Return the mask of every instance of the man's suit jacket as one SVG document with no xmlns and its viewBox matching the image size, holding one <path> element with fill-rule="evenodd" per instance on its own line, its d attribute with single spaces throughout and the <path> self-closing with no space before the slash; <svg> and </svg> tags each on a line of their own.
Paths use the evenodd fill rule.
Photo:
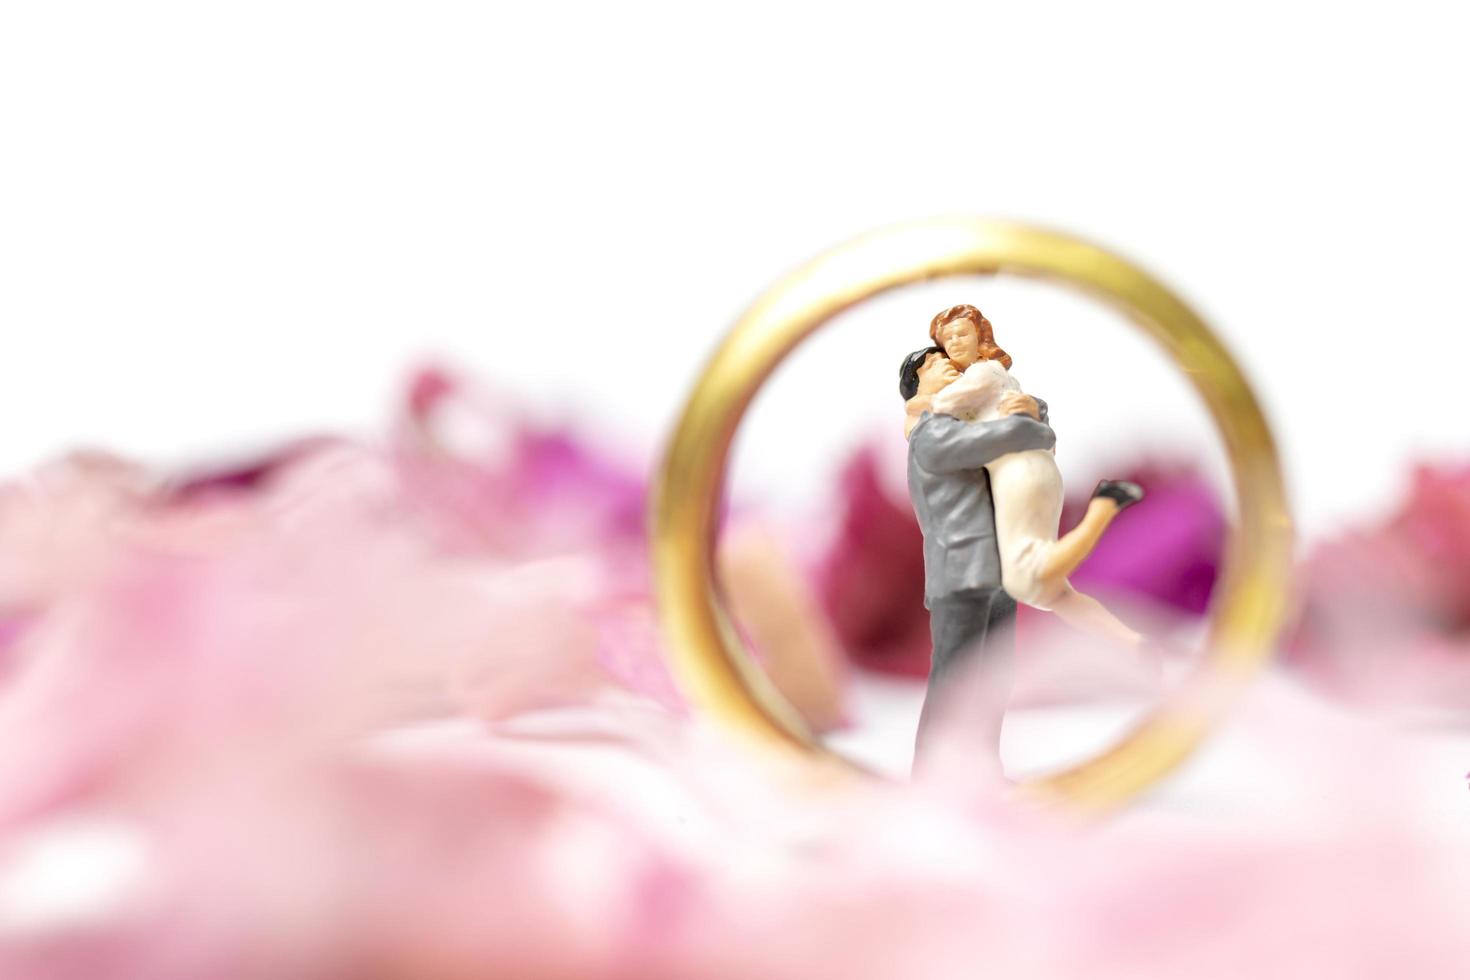
<svg viewBox="0 0 1470 980">
<path fill-rule="evenodd" d="M 966 423 L 949 416 L 924 413 L 909 435 L 908 486 L 924 541 L 925 603 L 961 590 L 1000 587 L 1001 575 L 989 478 L 983 465 L 1008 453 L 1029 450 L 1049 450 L 1055 445 L 1055 434 L 1047 423 L 1019 413 L 994 422 Z M 1047 418 L 1046 406 L 1038 400 L 1043 421 Z"/>
</svg>

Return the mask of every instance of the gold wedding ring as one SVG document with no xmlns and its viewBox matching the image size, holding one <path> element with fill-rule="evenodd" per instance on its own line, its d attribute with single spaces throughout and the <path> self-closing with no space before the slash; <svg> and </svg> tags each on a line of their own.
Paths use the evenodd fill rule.
<svg viewBox="0 0 1470 980">
<path fill-rule="evenodd" d="M 1163 348 L 1203 397 L 1227 449 L 1238 504 L 1217 589 L 1204 659 L 1198 670 L 1127 735 L 1092 759 L 1027 783 L 1024 789 L 1097 808 L 1119 805 L 1150 786 L 1183 761 L 1221 717 L 1244 686 L 1269 660 L 1287 613 L 1292 534 L 1279 459 L 1262 410 L 1235 361 L 1195 311 L 1145 271 L 1103 248 L 1055 231 L 980 218 L 947 218 L 900 225 L 865 234 L 822 255 L 774 285 L 744 313 L 709 360 L 685 405 L 658 475 L 653 501 L 652 542 L 656 588 L 671 667 L 692 704 L 739 733 L 827 764 L 844 762 L 821 745 L 755 664 L 726 614 L 715 580 L 714 549 L 728 453 L 739 422 L 758 389 L 795 346 L 842 311 L 887 290 L 937 277 L 1004 273 L 1046 279 L 1082 290 L 1115 306 Z"/>
</svg>

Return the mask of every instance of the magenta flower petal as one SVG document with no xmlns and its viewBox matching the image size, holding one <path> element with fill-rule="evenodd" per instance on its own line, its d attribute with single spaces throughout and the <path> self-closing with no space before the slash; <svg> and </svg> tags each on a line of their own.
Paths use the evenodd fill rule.
<svg viewBox="0 0 1470 980">
<path fill-rule="evenodd" d="M 883 672 L 920 677 L 928 674 L 930 649 L 927 613 L 923 604 L 923 563 L 922 538 L 909 501 L 891 499 L 879 480 L 876 448 L 863 448 L 843 467 L 836 490 L 840 506 L 837 535 L 818 572 L 818 593 L 842 648 L 856 665 Z"/>
<path fill-rule="evenodd" d="M 1183 615 L 1200 616 L 1206 612 L 1222 559 L 1225 531 L 1224 514 L 1217 495 L 1200 473 L 1180 463 L 1164 464 L 1151 462 L 1122 468 L 1109 476 L 1134 481 L 1146 489 L 1145 499 L 1118 516 L 1072 579 L 1079 589 L 1142 598 Z M 1062 528 L 1072 527 L 1085 508 L 1092 487 L 1074 488 L 1063 513 Z"/>
</svg>

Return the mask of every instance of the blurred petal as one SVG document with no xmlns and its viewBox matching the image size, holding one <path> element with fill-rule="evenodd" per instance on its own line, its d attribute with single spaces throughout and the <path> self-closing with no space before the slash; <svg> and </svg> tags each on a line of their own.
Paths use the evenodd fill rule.
<svg viewBox="0 0 1470 980">
<path fill-rule="evenodd" d="M 838 726 L 844 719 L 845 713 L 840 651 L 805 578 L 800 575 L 779 539 L 770 530 L 746 524 L 723 536 L 719 558 L 721 578 L 732 616 L 746 634 L 771 680 L 816 731 L 825 731 Z"/>
<path fill-rule="evenodd" d="M 922 538 L 909 501 L 892 499 L 880 482 L 877 448 L 863 448 L 842 468 L 837 488 L 840 508 L 837 535 L 819 570 L 819 593 L 841 647 L 858 666 L 884 672 L 919 677 L 927 676 L 930 656 L 928 616 L 923 604 L 924 583 Z"/>
<path fill-rule="evenodd" d="M 403 429 L 386 450 L 317 441 L 196 479 L 170 482 L 106 457 L 73 457 L 0 495 L 0 745 L 0 975 L 8 980 L 563 977 L 1023 977 L 1459 976 L 1469 952 L 1470 865 L 1445 791 L 1464 796 L 1458 750 L 1344 716 L 1289 689 L 1268 688 L 1211 749 L 1245 759 L 1213 798 L 1166 782 L 1136 809 L 1095 824 L 1015 801 L 987 758 L 1001 707 L 994 687 L 957 685 L 939 709 L 939 753 L 914 784 L 864 777 L 731 741 L 681 704 L 664 669 L 641 522 L 643 481 L 569 434 L 538 430 L 501 402 L 440 371 L 414 384 Z M 1445 652 L 1462 651 L 1464 474 L 1429 473 L 1403 515 L 1332 552 L 1311 582 L 1332 637 L 1443 638 Z M 920 649 L 923 613 L 889 597 L 921 598 L 922 567 L 911 516 L 880 487 L 873 458 L 846 474 L 845 525 L 819 582 L 838 635 L 886 663 Z M 816 720 L 839 718 L 845 680 L 805 582 L 778 530 L 747 519 L 726 541 L 721 572 L 738 619 L 786 692 Z M 1176 474 L 1147 476 L 1156 522 L 1142 504 L 1118 523 L 1121 554 L 1087 580 L 1184 617 L 1199 615 L 1218 556 L 1218 514 L 1203 488 Z M 1408 690 L 1451 677 L 1415 646 L 1415 667 L 1394 663 Z M 1308 666 L 1353 675 L 1362 664 L 1336 650 Z M 830 590 L 841 583 L 878 608 L 860 609 Z"/>
<path fill-rule="evenodd" d="M 1146 490 L 1146 498 L 1117 517 L 1092 553 L 1071 578 L 1078 589 L 1135 600 L 1148 600 L 1151 604 L 1189 616 L 1202 616 L 1206 611 L 1222 559 L 1225 529 L 1224 515 L 1216 493 L 1202 475 L 1185 463 L 1152 460 L 1119 467 L 1108 477 L 1136 482 Z M 1072 527 L 1085 510 L 1092 486 L 1073 487 L 1062 520 L 1062 528 Z"/>
<path fill-rule="evenodd" d="M 1345 534 L 1316 546 L 1302 570 L 1304 600 L 1300 628 L 1288 651 L 1288 662 L 1325 690 L 1362 703 L 1401 710 L 1426 711 L 1462 723 L 1470 721 L 1470 467 L 1423 467 L 1415 473 L 1410 492 L 1394 514 L 1382 523 Z"/>
</svg>

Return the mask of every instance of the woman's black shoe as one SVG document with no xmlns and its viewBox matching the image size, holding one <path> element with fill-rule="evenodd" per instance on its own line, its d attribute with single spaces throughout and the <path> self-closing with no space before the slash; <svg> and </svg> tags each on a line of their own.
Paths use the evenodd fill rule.
<svg viewBox="0 0 1470 980">
<path fill-rule="evenodd" d="M 1113 500 L 1120 511 L 1140 501 L 1144 496 L 1144 489 L 1137 484 L 1127 481 L 1116 481 L 1104 480 L 1099 483 L 1093 493 L 1094 498 L 1103 497 Z"/>
</svg>

